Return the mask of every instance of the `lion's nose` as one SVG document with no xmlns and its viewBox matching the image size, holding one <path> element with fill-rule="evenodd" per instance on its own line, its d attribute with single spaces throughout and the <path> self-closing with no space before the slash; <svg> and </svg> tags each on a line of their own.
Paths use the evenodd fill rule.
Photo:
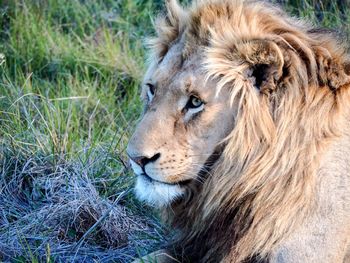
<svg viewBox="0 0 350 263">
<path fill-rule="evenodd" d="M 145 156 L 140 156 L 134 157 L 129 155 L 130 159 L 136 163 L 142 168 L 144 168 L 146 164 L 153 162 L 155 162 L 158 158 L 159 160 L 160 154 L 161 153 L 158 153 L 154 155 L 150 158 Z"/>
</svg>

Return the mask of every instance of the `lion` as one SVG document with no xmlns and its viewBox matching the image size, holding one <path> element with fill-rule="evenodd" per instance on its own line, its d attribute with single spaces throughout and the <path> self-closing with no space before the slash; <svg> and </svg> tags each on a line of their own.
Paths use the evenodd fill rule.
<svg viewBox="0 0 350 263">
<path fill-rule="evenodd" d="M 167 12 L 155 21 L 156 37 L 150 40 L 151 50 L 149 65 L 142 84 L 143 114 L 128 144 L 127 151 L 133 171 L 137 175 L 135 191 L 138 198 L 160 209 L 165 222 L 173 228 L 174 234 L 164 250 L 149 256 L 159 262 L 223 262 L 326 263 L 349 262 L 345 257 L 350 248 L 350 58 L 346 43 L 335 33 L 315 27 L 306 21 L 291 17 L 279 7 L 262 1 L 214 0 L 197 1 L 185 9 L 174 0 L 166 0 Z"/>
</svg>

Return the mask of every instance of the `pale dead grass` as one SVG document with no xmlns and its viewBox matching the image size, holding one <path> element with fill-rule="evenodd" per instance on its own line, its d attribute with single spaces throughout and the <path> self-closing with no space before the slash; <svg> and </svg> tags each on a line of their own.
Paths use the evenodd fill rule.
<svg viewBox="0 0 350 263">
<path fill-rule="evenodd" d="M 160 227 L 155 219 L 144 215 L 134 207 L 130 209 L 126 207 L 124 203 L 130 204 L 129 185 L 109 198 L 101 197 L 96 187 L 101 184 L 101 180 L 92 180 L 93 167 L 76 163 L 68 164 L 63 162 L 54 164 L 47 158 L 25 158 L 18 156 L 6 158 L 6 153 L 1 162 L 0 187 L 0 254 L 3 261 L 12 261 L 18 257 L 29 259 L 33 262 L 43 261 L 62 262 L 128 262 L 139 254 L 143 254 L 159 244 L 162 239 Z M 95 161 L 92 165 L 102 165 Z"/>
</svg>

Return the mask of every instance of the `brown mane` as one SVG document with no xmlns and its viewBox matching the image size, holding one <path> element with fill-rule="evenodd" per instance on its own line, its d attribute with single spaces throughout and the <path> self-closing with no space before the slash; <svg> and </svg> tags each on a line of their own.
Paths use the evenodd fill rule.
<svg viewBox="0 0 350 263">
<path fill-rule="evenodd" d="M 168 14 L 158 19 L 156 25 L 158 36 L 150 42 L 154 51 L 153 58 L 160 62 L 172 44 L 182 38 L 186 38 L 183 59 L 199 46 L 204 47 L 207 55 L 201 63 L 208 77 L 217 81 L 217 93 L 226 86 L 232 89 L 231 101 L 238 103 L 238 114 L 235 127 L 225 142 L 225 149 L 205 183 L 198 188 L 189 202 L 175 205 L 168 211 L 171 223 L 180 229 L 181 233 L 174 244 L 178 255 L 185 255 L 182 261 L 197 262 L 217 262 L 221 259 L 228 262 L 240 262 L 251 259 L 264 258 L 308 216 L 314 208 L 316 186 L 315 181 L 316 172 L 329 141 L 335 139 L 344 124 L 344 114 L 349 100 L 350 64 L 346 46 L 332 34 L 317 30 L 303 21 L 291 18 L 278 8 L 268 3 L 252 1 L 207 0 L 195 3 L 188 10 L 184 10 L 173 1 L 168 1 Z M 260 93 L 253 89 L 258 84 Z"/>
</svg>

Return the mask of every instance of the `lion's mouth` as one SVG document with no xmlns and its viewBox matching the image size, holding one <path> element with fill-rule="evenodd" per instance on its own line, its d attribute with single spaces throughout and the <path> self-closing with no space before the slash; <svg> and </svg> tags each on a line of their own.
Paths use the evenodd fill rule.
<svg viewBox="0 0 350 263">
<path fill-rule="evenodd" d="M 222 145 L 221 147 L 217 147 L 212 155 L 208 158 L 200 171 L 199 170 L 198 176 L 201 180 L 196 180 L 203 183 L 210 172 L 213 165 L 214 165 L 221 155 L 222 151 Z M 138 175 L 149 182 L 153 182 L 170 186 L 186 186 L 191 183 L 194 179 L 188 179 L 180 181 L 174 182 L 168 182 L 160 180 L 155 179 L 150 176 L 146 173 L 144 169 L 142 169 L 142 173 L 138 174 Z"/>
<path fill-rule="evenodd" d="M 171 182 L 166 182 L 155 179 L 151 177 L 146 173 L 145 172 L 139 175 L 139 176 L 143 177 L 145 179 L 150 182 L 154 182 L 163 184 L 168 185 L 174 186 L 175 185 L 180 186 L 184 186 L 188 184 L 193 180 L 189 179 L 181 181 L 175 182 L 169 183 Z"/>
</svg>

